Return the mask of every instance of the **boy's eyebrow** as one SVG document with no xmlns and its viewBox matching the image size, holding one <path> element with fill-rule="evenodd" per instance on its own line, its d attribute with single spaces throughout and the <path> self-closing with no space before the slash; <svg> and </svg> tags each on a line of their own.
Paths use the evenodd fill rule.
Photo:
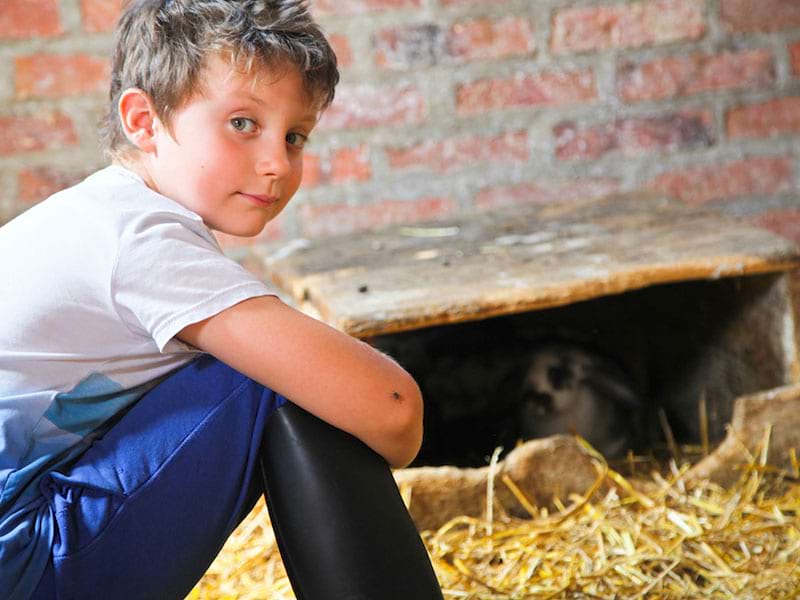
<svg viewBox="0 0 800 600">
<path fill-rule="evenodd" d="M 316 113 L 309 113 L 305 115 L 298 121 L 302 124 L 307 124 L 314 125 L 318 122 L 319 114 L 315 112 Z"/>
<path fill-rule="evenodd" d="M 319 116 L 318 112 L 314 111 L 305 113 L 298 121 L 303 124 L 309 123 L 316 124 L 318 120 Z M 263 107 L 266 107 L 266 103 L 259 97 L 249 93 L 245 93 L 244 96 L 249 100 Z"/>
</svg>

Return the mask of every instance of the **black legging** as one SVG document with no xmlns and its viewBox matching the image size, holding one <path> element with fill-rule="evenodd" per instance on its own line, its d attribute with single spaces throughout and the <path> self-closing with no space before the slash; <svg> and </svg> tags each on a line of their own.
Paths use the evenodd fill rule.
<svg viewBox="0 0 800 600">
<path fill-rule="evenodd" d="M 289 402 L 275 412 L 267 422 L 261 454 L 261 464 L 268 508 L 279 549 L 297 600 L 418 600 L 441 599 L 442 594 L 424 546 L 404 505 L 388 465 L 385 460 L 355 437 L 330 425 Z"/>
</svg>

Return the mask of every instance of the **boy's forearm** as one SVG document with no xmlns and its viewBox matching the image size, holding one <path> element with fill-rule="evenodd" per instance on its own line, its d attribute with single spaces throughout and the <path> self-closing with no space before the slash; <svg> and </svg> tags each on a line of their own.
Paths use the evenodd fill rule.
<svg viewBox="0 0 800 600">
<path fill-rule="evenodd" d="M 406 466 L 414 457 L 420 446 L 422 434 L 422 398 L 418 387 L 411 376 L 394 361 L 363 342 L 340 332 L 287 306 L 275 297 L 261 297 L 247 300 L 206 320 L 188 327 L 178 334 L 179 338 L 209 353 L 260 383 L 281 394 L 320 418 L 356 436 L 380 454 L 394 467 Z"/>
<path fill-rule="evenodd" d="M 320 368 L 322 372 L 335 372 L 346 377 L 332 379 L 323 396 L 317 396 L 315 392 L 299 393 L 298 400 L 288 397 L 322 419 L 354 435 L 384 457 L 393 469 L 407 466 L 415 457 L 421 445 L 423 430 L 423 399 L 417 383 L 396 361 L 361 341 L 329 328 L 336 345 L 341 344 L 342 362 L 338 366 L 334 358 Z"/>
</svg>

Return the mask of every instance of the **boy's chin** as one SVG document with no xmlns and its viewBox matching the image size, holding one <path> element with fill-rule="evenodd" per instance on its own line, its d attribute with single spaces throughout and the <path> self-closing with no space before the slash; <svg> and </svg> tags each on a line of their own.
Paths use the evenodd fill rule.
<svg viewBox="0 0 800 600">
<path fill-rule="evenodd" d="M 234 227 L 233 226 L 219 227 L 210 227 L 215 234 L 230 238 L 253 238 L 259 235 L 263 230 L 266 224 L 266 223 L 256 225 L 246 225 Z"/>
</svg>

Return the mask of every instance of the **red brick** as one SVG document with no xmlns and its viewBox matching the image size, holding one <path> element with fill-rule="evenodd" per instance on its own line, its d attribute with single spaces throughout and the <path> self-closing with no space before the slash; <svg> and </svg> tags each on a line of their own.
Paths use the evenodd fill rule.
<svg viewBox="0 0 800 600">
<path fill-rule="evenodd" d="M 59 168 L 45 167 L 38 167 L 20 170 L 17 177 L 19 193 L 17 198 L 26 203 L 35 203 L 45 199 L 53 194 L 77 183 L 90 174 L 86 171 L 65 171 Z"/>
<path fill-rule="evenodd" d="M 322 183 L 324 177 L 322 167 L 321 157 L 317 154 L 308 152 L 304 152 L 303 157 L 303 167 L 302 188 L 314 187 Z"/>
<path fill-rule="evenodd" d="M 547 72 L 534 75 L 518 76 L 507 79 L 493 79 L 481 80 L 461 85 L 457 90 L 457 109 L 460 114 L 472 114 L 494 109 L 526 106 L 559 105 L 592 100 L 598 97 L 592 70 L 582 70 L 569 72 Z"/>
<path fill-rule="evenodd" d="M 800 243 L 800 210 L 790 209 L 782 209 L 768 212 L 753 216 L 748 219 L 751 223 L 769 230 L 795 242 Z"/>
<path fill-rule="evenodd" d="M 371 179 L 370 149 L 363 145 L 353 148 L 346 148 L 334 150 L 329 157 L 324 157 L 317 154 L 305 152 L 303 158 L 304 168 L 302 186 L 308 188 L 332 183 L 337 184 L 353 181 L 365 181 Z"/>
<path fill-rule="evenodd" d="M 695 40 L 703 37 L 707 29 L 703 14 L 704 0 L 649 0 L 636 3 L 561 9 L 555 15 L 552 29 L 551 48 L 554 53 L 562 53 L 595 51 L 616 48 L 630 48 L 656 45 L 683 40 Z"/>
<path fill-rule="evenodd" d="M 454 63 L 467 60 L 499 58 L 532 53 L 534 46 L 534 28 L 529 20 L 517 17 L 510 17 L 502 19 L 479 18 L 456 23 L 448 31 L 433 22 L 381 29 L 373 38 L 376 63 L 381 66 L 396 69 L 407 69 L 431 66 L 442 63 Z"/>
<path fill-rule="evenodd" d="M 109 84 L 110 70 L 110 61 L 105 58 L 99 58 L 84 54 L 70 55 L 36 54 L 38 55 L 20 56 L 15 59 L 15 88 L 17 98 L 24 99 L 32 97 L 45 97 L 49 98 L 106 92 Z"/>
<path fill-rule="evenodd" d="M 5 155 L 73 145 L 77 144 L 78 138 L 72 121 L 65 114 L 57 112 L 45 112 L 29 115 L 12 115 L 0 116 L 0 155 Z"/>
<path fill-rule="evenodd" d="M 800 41 L 790 45 L 789 49 L 792 71 L 796 75 L 800 75 Z"/>
<path fill-rule="evenodd" d="M 0 39 L 22 39 L 34 37 L 52 37 L 60 35 L 63 31 L 58 8 L 58 0 L 1 0 L 0 5 Z"/>
<path fill-rule="evenodd" d="M 422 0 L 314 0 L 313 5 L 313 11 L 315 15 L 348 15 L 361 14 L 374 11 L 397 9 L 410 9 L 421 8 Z"/>
<path fill-rule="evenodd" d="M 648 183 L 647 187 L 672 195 L 687 203 L 695 205 L 713 201 L 753 195 L 771 195 L 791 191 L 793 187 L 792 160 L 786 157 L 753 157 L 723 164 L 675 170 L 661 174 Z"/>
<path fill-rule="evenodd" d="M 730 31 L 737 32 L 769 32 L 800 27 L 800 4 L 795 0 L 721 0 L 720 7 L 720 15 L 723 27 Z"/>
<path fill-rule="evenodd" d="M 519 131 L 492 137 L 465 137 L 440 141 L 429 141 L 407 148 L 391 148 L 387 150 L 390 166 L 395 169 L 412 168 L 428 168 L 442 173 L 472 165 L 478 165 L 487 163 L 516 164 L 527 162 L 529 158 L 528 139 L 527 132 Z"/>
<path fill-rule="evenodd" d="M 574 180 L 544 181 L 533 183 L 525 183 L 507 186 L 485 188 L 476 195 L 474 202 L 477 209 L 484 210 L 491 210 L 513 205 L 544 204 L 559 201 L 574 201 L 601 198 L 619 190 L 619 182 L 611 178 L 584 178 Z"/>
<path fill-rule="evenodd" d="M 785 134 L 795 134 L 800 133 L 800 96 L 773 99 L 766 102 L 738 107 L 729 110 L 726 116 L 727 131 L 729 136 L 735 138 L 743 138 L 766 137 Z"/>
<path fill-rule="evenodd" d="M 440 0 L 440 4 L 445 7 L 458 6 L 485 5 L 499 5 L 507 3 L 510 0 Z"/>
<path fill-rule="evenodd" d="M 361 86 L 342 87 L 337 89 L 336 98 L 331 106 L 321 118 L 320 128 L 336 129 L 373 126 L 387 124 L 403 124 L 420 122 L 424 117 L 426 112 L 425 100 L 419 89 L 413 86 L 395 88 L 360 85 Z"/>
<path fill-rule="evenodd" d="M 370 229 L 388 224 L 417 222 L 428 220 L 454 212 L 456 204 L 451 198 L 430 197 L 411 200 L 387 200 L 355 207 L 345 203 L 315 206 L 305 205 L 299 207 L 304 235 L 313 237 L 343 234 Z"/>
<path fill-rule="evenodd" d="M 644 151 L 659 150 L 671 151 L 701 146 L 711 146 L 714 141 L 711 113 L 676 113 L 653 117 L 641 117 L 621 118 L 613 121 L 591 125 L 579 125 L 572 121 L 565 121 L 556 125 L 553 130 L 556 141 L 556 156 L 561 160 L 577 159 L 581 160 L 594 159 L 613 151 L 619 151 L 626 156 L 636 156 Z"/>
<path fill-rule="evenodd" d="M 766 49 L 756 49 L 737 52 L 728 52 L 716 55 L 698 54 L 662 58 L 636 65 L 632 63 L 625 64 L 620 67 L 618 77 L 618 92 L 620 97 L 627 101 L 652 100 L 694 94 L 707 91 L 743 87 L 762 87 L 772 85 L 775 80 L 775 68 L 772 53 Z"/>
<path fill-rule="evenodd" d="M 448 55 L 467 60 L 490 58 L 498 58 L 530 54 L 535 49 L 534 28 L 529 20 L 517 17 L 508 17 L 498 20 L 483 18 L 466 21 L 453 25 L 449 32 L 447 40 Z"/>
<path fill-rule="evenodd" d="M 84 30 L 90 32 L 105 32 L 113 30 L 120 15 L 125 0 L 81 0 L 81 10 Z"/>
<path fill-rule="evenodd" d="M 356 148 L 349 148 L 336 150 L 333 154 L 331 161 L 330 177 L 333 183 L 342 183 L 354 181 L 361 182 L 369 180 L 372 174 L 368 147 L 362 145 Z"/>
<path fill-rule="evenodd" d="M 444 33 L 441 27 L 435 24 L 415 24 L 410 26 L 386 28 L 378 32 L 373 39 L 373 46 L 375 50 L 375 61 L 379 66 L 396 69 L 403 69 L 432 66 L 442 61 L 446 52 L 446 46 Z"/>
<path fill-rule="evenodd" d="M 342 68 L 350 67 L 353 63 L 353 55 L 351 46 L 347 37 L 339 34 L 333 34 L 327 37 L 337 57 L 338 66 Z"/>
</svg>

